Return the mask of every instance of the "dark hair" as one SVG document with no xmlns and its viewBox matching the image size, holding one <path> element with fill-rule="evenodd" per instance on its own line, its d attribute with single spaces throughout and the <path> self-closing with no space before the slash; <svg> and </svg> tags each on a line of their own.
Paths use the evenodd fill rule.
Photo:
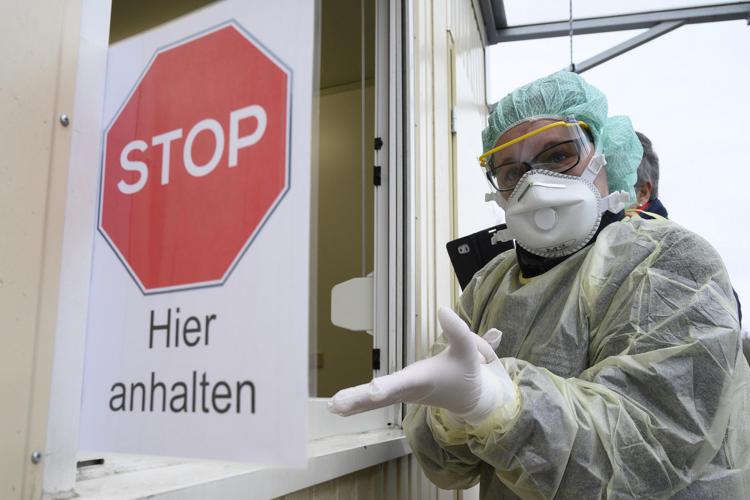
<svg viewBox="0 0 750 500">
<path fill-rule="evenodd" d="M 652 143 L 649 138 L 640 132 L 635 132 L 643 148 L 643 156 L 637 171 L 637 180 L 635 185 L 636 191 L 647 182 L 651 182 L 652 190 L 650 201 L 658 197 L 659 171 L 659 157 L 653 149 Z"/>
</svg>

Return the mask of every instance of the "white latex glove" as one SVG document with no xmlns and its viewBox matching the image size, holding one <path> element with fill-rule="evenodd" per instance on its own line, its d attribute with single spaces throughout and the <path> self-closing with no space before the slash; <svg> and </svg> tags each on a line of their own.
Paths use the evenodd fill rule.
<svg viewBox="0 0 750 500">
<path fill-rule="evenodd" d="M 414 363 L 395 373 L 373 379 L 370 383 L 341 390 L 328 403 L 329 411 L 340 415 L 347 416 L 403 402 L 422 404 L 446 409 L 455 416 L 473 425 L 478 424 L 496 408 L 515 399 L 515 388 L 506 371 L 498 359 L 491 344 L 499 345 L 501 334 L 496 328 L 488 331 L 483 338 L 471 332 L 467 325 L 450 308 L 440 308 L 438 318 L 449 346 L 436 356 Z"/>
</svg>

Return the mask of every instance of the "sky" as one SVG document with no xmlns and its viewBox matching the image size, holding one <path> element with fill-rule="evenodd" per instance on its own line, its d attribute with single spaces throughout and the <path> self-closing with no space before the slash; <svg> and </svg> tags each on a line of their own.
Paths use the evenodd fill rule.
<svg viewBox="0 0 750 500">
<path fill-rule="evenodd" d="M 608 96 L 610 115 L 629 115 L 636 129 L 650 137 L 660 160 L 659 196 L 669 211 L 671 219 L 704 237 L 717 249 L 725 263 L 734 287 L 745 305 L 744 327 L 750 326 L 750 224 L 748 213 L 750 196 L 750 29 L 745 20 L 684 26 L 586 72 L 582 76 Z M 569 38 L 550 39 L 497 44 L 487 49 L 487 101 L 493 103 L 518 86 L 567 66 L 570 61 Z M 639 31 L 576 36 L 573 42 L 574 60 L 579 62 L 640 33 Z M 508 20 L 517 24 L 518 15 L 508 10 Z M 539 21 L 531 18 L 524 22 Z"/>
</svg>

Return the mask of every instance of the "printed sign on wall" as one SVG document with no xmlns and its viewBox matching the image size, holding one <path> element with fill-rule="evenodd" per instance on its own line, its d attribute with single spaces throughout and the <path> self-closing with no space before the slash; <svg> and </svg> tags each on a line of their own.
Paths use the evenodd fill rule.
<svg viewBox="0 0 750 500">
<path fill-rule="evenodd" d="M 304 464 L 306 449 L 307 361 L 309 271 L 310 147 L 314 12 L 312 2 L 253 2 L 226 0 L 112 46 L 109 53 L 100 181 L 99 213 L 91 284 L 80 449 L 213 458 L 291 465 Z"/>
</svg>

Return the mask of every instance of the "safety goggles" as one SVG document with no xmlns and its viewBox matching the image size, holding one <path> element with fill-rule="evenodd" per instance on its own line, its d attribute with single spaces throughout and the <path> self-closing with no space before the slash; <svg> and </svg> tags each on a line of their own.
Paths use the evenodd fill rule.
<svg viewBox="0 0 750 500">
<path fill-rule="evenodd" d="M 500 192 L 512 191 L 522 176 L 531 169 L 543 169 L 565 174 L 574 168 L 592 152 L 593 146 L 585 131 L 589 127 L 586 123 L 573 119 L 564 119 L 552 122 L 548 119 L 542 119 L 539 126 L 518 137 L 499 145 L 479 156 L 480 163 L 486 170 L 487 177 L 491 185 Z"/>
</svg>

